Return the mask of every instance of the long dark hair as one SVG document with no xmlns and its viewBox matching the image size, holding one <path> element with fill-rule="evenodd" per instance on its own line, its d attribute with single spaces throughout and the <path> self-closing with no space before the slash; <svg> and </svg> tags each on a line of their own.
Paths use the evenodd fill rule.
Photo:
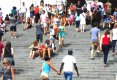
<svg viewBox="0 0 117 80">
<path fill-rule="evenodd" d="M 11 51 L 11 42 L 9 41 L 8 40 L 5 46 L 5 50 L 9 51 L 10 53 Z"/>
</svg>

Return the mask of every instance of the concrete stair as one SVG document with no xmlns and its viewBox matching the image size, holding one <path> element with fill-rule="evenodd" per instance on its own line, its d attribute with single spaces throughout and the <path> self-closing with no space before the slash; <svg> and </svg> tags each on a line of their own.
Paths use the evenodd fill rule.
<svg viewBox="0 0 117 80">
<path fill-rule="evenodd" d="M 79 70 L 80 76 L 81 77 L 77 78 L 76 73 L 74 70 L 73 80 L 115 80 L 116 75 L 114 74 L 117 73 L 117 57 L 113 58 L 111 52 L 109 55 L 108 59 L 109 67 L 105 68 L 103 65 L 103 56 L 99 56 L 94 60 L 90 60 L 90 36 L 89 29 L 90 31 L 90 26 L 86 26 L 87 31 L 83 33 L 77 32 L 75 32 L 75 26 L 70 26 L 72 27 L 67 27 L 67 33 L 65 39 L 65 45 L 59 53 L 59 54 L 52 58 L 52 60 L 51 60 L 54 66 L 59 70 L 61 63 L 62 59 L 66 54 L 67 56 L 67 50 L 69 49 L 73 49 L 74 54 L 72 54 L 76 57 L 77 61 L 77 65 Z M 39 58 L 37 58 L 33 60 L 29 60 L 29 55 L 30 49 L 28 48 L 35 39 L 35 28 L 33 28 L 27 31 L 23 31 L 23 25 L 18 25 L 18 39 L 12 39 L 10 38 L 10 34 L 9 32 L 5 34 L 4 38 L 12 42 L 12 45 L 14 49 L 15 57 L 15 61 L 16 65 L 14 66 L 15 70 L 15 74 L 16 80 L 39 80 L 40 76 L 40 69 L 43 61 Z M 49 75 L 50 79 L 51 80 L 64 80 L 64 78 L 63 74 L 59 76 L 52 70 L 51 71 Z M 48 38 L 48 36 L 44 36 L 44 40 Z M 3 67 L 1 63 L 0 65 L 1 69 Z M 4 44 L 6 42 L 5 40 Z"/>
</svg>

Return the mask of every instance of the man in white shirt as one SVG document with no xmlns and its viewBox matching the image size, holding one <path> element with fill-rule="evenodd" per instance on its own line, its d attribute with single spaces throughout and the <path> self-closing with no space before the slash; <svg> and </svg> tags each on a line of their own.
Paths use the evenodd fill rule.
<svg viewBox="0 0 117 80">
<path fill-rule="evenodd" d="M 23 17 L 23 22 L 26 22 L 26 15 L 27 9 L 24 2 L 22 2 L 22 7 L 20 9 L 21 16 Z"/>
<path fill-rule="evenodd" d="M 72 50 L 68 50 L 68 55 L 67 55 L 63 58 L 62 63 L 60 69 L 60 74 L 63 68 L 63 70 L 65 79 L 68 80 L 72 80 L 73 72 L 73 67 L 74 67 L 77 73 L 78 78 L 79 76 L 79 74 L 78 69 L 76 64 L 76 60 L 75 57 L 72 56 L 73 52 Z"/>
<path fill-rule="evenodd" d="M 22 6 L 20 10 L 21 13 L 26 13 L 27 11 L 27 9 L 24 2 L 22 2 Z"/>
</svg>

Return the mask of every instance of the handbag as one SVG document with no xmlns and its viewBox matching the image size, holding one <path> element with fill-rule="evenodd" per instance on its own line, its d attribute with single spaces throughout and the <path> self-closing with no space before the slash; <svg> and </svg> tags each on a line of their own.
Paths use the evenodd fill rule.
<svg viewBox="0 0 117 80">
<path fill-rule="evenodd" d="M 15 66 L 15 62 L 13 58 L 12 65 Z"/>
</svg>

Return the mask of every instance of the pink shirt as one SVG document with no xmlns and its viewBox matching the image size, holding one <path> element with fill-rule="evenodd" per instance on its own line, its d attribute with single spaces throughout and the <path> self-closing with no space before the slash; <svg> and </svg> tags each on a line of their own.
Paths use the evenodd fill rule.
<svg viewBox="0 0 117 80">
<path fill-rule="evenodd" d="M 96 7 L 98 5 L 94 2 L 91 3 L 91 8 Z"/>
<path fill-rule="evenodd" d="M 41 22 L 47 22 L 47 16 L 48 18 L 47 14 L 42 14 L 40 18 L 41 18 Z"/>
</svg>

